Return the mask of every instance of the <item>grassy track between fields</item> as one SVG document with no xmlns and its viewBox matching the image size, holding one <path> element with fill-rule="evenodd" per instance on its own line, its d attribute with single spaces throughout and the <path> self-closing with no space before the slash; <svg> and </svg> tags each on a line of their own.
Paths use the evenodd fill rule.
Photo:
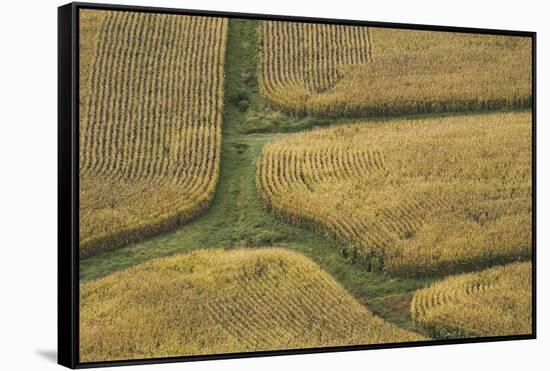
<svg viewBox="0 0 550 371">
<path fill-rule="evenodd" d="M 351 263 L 323 238 L 315 233 L 287 224 L 265 210 L 256 189 L 255 181 L 256 169 L 255 162 L 264 144 L 283 136 L 285 132 L 293 132 L 316 126 L 327 125 L 326 121 L 310 118 L 294 118 L 272 111 L 264 105 L 258 91 L 256 75 L 256 23 L 251 21 L 231 20 L 229 26 L 225 78 L 225 106 L 222 141 L 222 151 L 219 183 L 210 208 L 200 217 L 176 230 L 159 235 L 117 250 L 82 259 L 80 266 L 80 281 L 86 282 L 155 258 L 191 251 L 200 248 L 231 248 L 251 246 L 278 246 L 301 253 L 312 259 L 347 289 L 351 294 L 375 313 L 387 320 L 407 329 L 415 329 L 409 314 L 409 304 L 413 291 L 430 283 L 434 279 L 399 279 L 365 271 L 361 266 Z"/>
</svg>

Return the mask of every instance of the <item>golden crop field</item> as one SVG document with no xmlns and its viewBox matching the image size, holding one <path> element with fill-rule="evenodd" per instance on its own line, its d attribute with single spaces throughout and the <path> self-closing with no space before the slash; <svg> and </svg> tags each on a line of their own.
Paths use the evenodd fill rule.
<svg viewBox="0 0 550 371">
<path fill-rule="evenodd" d="M 298 115 L 339 116 L 345 115 L 376 116 L 453 111 L 489 110 L 531 107 L 531 39 L 523 37 L 406 30 L 386 28 L 315 24 L 275 21 L 264 21 L 259 27 L 260 49 L 258 72 L 260 90 L 268 103 L 275 108 Z"/>
<path fill-rule="evenodd" d="M 533 198 L 533 145 L 531 37 L 505 36 L 182 15 L 81 9 L 79 31 L 79 184 L 80 188 L 79 331 L 80 362 L 106 361 L 416 341 L 445 338 L 528 334 L 531 330 L 531 278 Z"/>
<path fill-rule="evenodd" d="M 227 19 L 220 18 L 132 12 L 83 10 L 81 14 L 80 47 L 80 255 L 86 256 L 105 250 L 115 248 L 181 224 L 205 210 L 212 197 L 218 180 L 222 125 L 224 65 L 227 24 Z"/>
<path fill-rule="evenodd" d="M 484 271 L 451 276 L 415 293 L 411 305 L 411 313 L 415 321 L 429 332 L 438 337 L 453 336 L 496 336 L 530 334 L 532 330 L 532 300 L 531 293 L 532 271 L 530 261 L 491 268 Z"/>
<path fill-rule="evenodd" d="M 310 260 L 299 254 L 279 249 L 237 250 L 228 251 L 212 249 L 154 260 L 81 286 L 80 310 L 80 348 L 81 362 L 109 360 L 251 351 L 359 344 L 375 344 L 393 342 L 423 340 L 422 336 L 401 329 L 378 318 L 358 303 L 331 277 Z"/>
<path fill-rule="evenodd" d="M 404 276 L 427 276 L 466 271 L 519 259 L 528 259 L 531 255 L 531 202 L 531 113 L 525 112 L 363 122 L 293 134 L 265 146 L 257 164 L 257 182 L 259 191 L 267 207 L 282 216 L 284 220 L 314 229 L 336 243 L 343 253 L 373 270 L 381 270 Z"/>
</svg>

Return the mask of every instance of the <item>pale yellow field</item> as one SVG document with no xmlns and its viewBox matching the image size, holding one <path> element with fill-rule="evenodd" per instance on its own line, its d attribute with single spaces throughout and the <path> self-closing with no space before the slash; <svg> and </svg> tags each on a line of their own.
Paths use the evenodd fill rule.
<svg viewBox="0 0 550 371">
<path fill-rule="evenodd" d="M 405 276 L 426 276 L 479 269 L 504 262 L 531 258 L 531 189 L 531 113 L 525 112 L 365 122 L 293 134 L 264 147 L 257 165 L 257 184 L 266 206 L 291 223 L 306 225 L 334 241 L 344 254 L 372 269 Z"/>
<path fill-rule="evenodd" d="M 363 116 L 462 111 L 531 107 L 531 42 L 529 38 L 519 37 L 408 30 L 369 27 L 311 24 L 276 21 L 264 21 L 259 28 L 260 50 L 258 73 L 260 89 L 266 101 L 276 108 L 290 113 L 323 116 L 359 115 Z"/>
<path fill-rule="evenodd" d="M 532 298 L 531 293 L 532 271 L 530 262 L 508 264 L 504 266 L 496 267 L 479 272 L 465 274 L 449 277 L 415 293 L 411 306 L 411 314 L 416 323 L 437 337 L 460 336 L 497 336 L 531 334 L 532 330 Z"/>
<path fill-rule="evenodd" d="M 203 250 L 163 259 L 154 260 L 96 281 L 80 285 L 80 354 L 82 362 L 205 354 L 361 344 L 370 344 L 422 340 L 422 336 L 403 330 L 376 317 L 357 302 L 331 277 L 310 260 L 299 254 L 279 249 L 245 250 Z"/>
<path fill-rule="evenodd" d="M 80 169 L 80 255 L 86 256 L 105 250 L 115 248 L 179 225 L 192 218 L 208 207 L 218 180 L 223 102 L 223 72 L 227 26 L 227 19 L 207 17 L 191 17 L 178 15 L 81 10 Z"/>
</svg>

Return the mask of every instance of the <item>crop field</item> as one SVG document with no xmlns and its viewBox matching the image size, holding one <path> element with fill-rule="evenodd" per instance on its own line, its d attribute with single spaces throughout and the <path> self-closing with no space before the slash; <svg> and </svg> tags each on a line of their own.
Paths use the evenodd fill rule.
<svg viewBox="0 0 550 371">
<path fill-rule="evenodd" d="M 529 113 L 461 116 L 431 119 L 401 120 L 353 124 L 295 134 L 265 146 L 258 167 L 258 187 L 268 207 L 290 222 L 306 224 L 338 243 L 345 254 L 373 269 L 378 269 L 399 275 L 430 275 L 462 271 L 519 259 L 529 259 L 531 251 L 531 156 L 529 148 L 531 138 Z"/>
<path fill-rule="evenodd" d="M 82 362 L 150 358 L 506 335 L 530 334 L 531 329 L 532 189 L 531 37 L 402 30 L 397 29 L 116 11 L 80 10 L 80 354 Z"/>
<path fill-rule="evenodd" d="M 125 245 L 160 231 L 173 228 L 198 215 L 208 207 L 218 179 L 221 138 L 221 124 L 223 104 L 223 71 L 227 25 L 227 19 L 139 13 L 86 11 L 82 13 L 83 34 L 80 41 L 84 55 L 81 67 L 80 146 L 80 255 L 86 256 Z M 94 55 L 85 59 L 86 53 Z M 199 39 L 196 34 L 205 36 Z"/>
<path fill-rule="evenodd" d="M 439 337 L 458 334 L 467 337 L 530 334 L 532 327 L 532 306 L 531 293 L 532 271 L 530 262 L 523 262 L 496 267 L 479 272 L 463 274 L 449 277 L 415 293 L 411 306 L 412 318 L 430 333 Z"/>
<path fill-rule="evenodd" d="M 409 341 L 424 339 L 420 335 L 400 329 L 375 316 L 357 302 L 327 274 L 311 261 L 299 254 L 277 249 L 223 251 L 217 249 L 200 251 L 152 261 L 81 286 L 81 360 L 87 361 L 146 358 L 150 357 L 249 351 Z"/>
<path fill-rule="evenodd" d="M 329 116 L 371 116 L 516 108 L 531 107 L 531 43 L 529 38 L 438 32 L 403 30 L 385 28 L 314 24 L 277 21 L 264 21 L 260 28 L 260 44 L 259 82 L 262 94 L 273 107 L 293 114 Z"/>
</svg>

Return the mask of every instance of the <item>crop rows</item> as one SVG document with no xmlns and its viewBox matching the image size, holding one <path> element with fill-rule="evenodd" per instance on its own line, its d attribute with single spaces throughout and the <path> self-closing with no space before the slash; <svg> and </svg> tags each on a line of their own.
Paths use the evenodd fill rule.
<svg viewBox="0 0 550 371">
<path fill-rule="evenodd" d="M 259 82 L 261 91 L 269 102 L 278 109 L 295 111 L 301 113 L 304 109 L 305 100 L 311 94 L 318 94 L 326 91 L 334 86 L 340 80 L 342 73 L 341 66 L 345 65 L 364 64 L 370 61 L 372 57 L 370 52 L 369 29 L 365 27 L 354 27 L 338 25 L 330 25 L 271 21 L 261 22 L 260 29 L 260 40 L 262 47 L 259 59 Z"/>
<path fill-rule="evenodd" d="M 149 262 L 81 286 L 81 323 L 80 327 L 81 361 L 110 360 L 252 351 L 360 344 L 369 344 L 421 340 L 421 336 L 385 322 L 364 308 L 328 275 L 310 260 L 299 254 L 277 249 L 261 250 L 204 250 Z"/>
<path fill-rule="evenodd" d="M 95 51 L 92 62 L 82 66 L 81 71 L 88 74 L 82 77 L 80 116 L 80 238 L 81 256 L 87 256 L 101 250 L 112 249 L 185 222 L 205 209 L 211 200 L 218 178 L 220 152 L 223 99 L 223 71 L 227 25 L 227 20 L 221 18 L 130 12 L 83 11 L 81 17 L 83 24 L 89 24 L 91 20 L 102 20 L 94 27 L 85 28 L 81 37 L 81 45 L 85 52 Z"/>
<path fill-rule="evenodd" d="M 326 237 L 345 256 L 369 269 L 403 277 L 436 276 L 483 270 L 449 277 L 415 293 L 410 312 L 416 324 L 433 337 L 510 335 L 530 332 L 530 263 L 532 247 L 531 116 L 530 111 L 457 116 L 363 121 L 288 135 L 277 133 L 279 139 L 264 146 L 256 164 L 256 185 L 266 207 L 287 222 L 309 228 Z M 81 10 L 80 21 L 80 256 L 85 257 L 132 243 L 187 222 L 208 208 L 219 180 L 227 19 L 133 12 Z M 326 273 L 304 256 L 279 249 L 205 250 L 154 260 L 80 286 L 80 362 L 381 343 L 423 340 L 421 336 L 386 323 L 356 301 Z M 258 88 L 269 105 L 288 114 L 322 117 L 393 115 L 458 111 L 504 110 L 528 107 L 531 102 L 530 40 L 526 38 L 273 21 L 259 22 Z M 254 114 L 255 99 L 238 101 L 243 117 Z M 246 72 L 236 81 L 249 80 Z"/>
<path fill-rule="evenodd" d="M 531 333 L 532 313 L 531 291 L 532 275 L 530 262 L 522 262 L 496 267 L 479 272 L 465 274 L 449 277 L 415 293 L 411 305 L 411 314 L 416 323 L 427 330 L 431 334 L 438 337 L 459 336 L 470 337 L 515 335 Z"/>
<path fill-rule="evenodd" d="M 260 90 L 267 101 L 275 108 L 291 114 L 325 116 L 362 115 L 392 115 L 454 111 L 488 110 L 529 107 L 531 103 L 531 44 L 528 38 L 505 36 L 419 31 L 366 27 L 270 21 L 264 21 L 259 27 L 260 49 L 258 72 Z"/>
<path fill-rule="evenodd" d="M 308 227 L 327 237 L 346 255 L 373 270 L 383 270 L 403 276 L 431 275 L 465 271 L 514 260 L 529 258 L 531 251 L 531 212 L 530 113 L 513 113 L 428 119 L 402 120 L 353 124 L 290 135 L 264 147 L 257 165 L 257 184 L 265 205 L 289 222 Z"/>
</svg>

